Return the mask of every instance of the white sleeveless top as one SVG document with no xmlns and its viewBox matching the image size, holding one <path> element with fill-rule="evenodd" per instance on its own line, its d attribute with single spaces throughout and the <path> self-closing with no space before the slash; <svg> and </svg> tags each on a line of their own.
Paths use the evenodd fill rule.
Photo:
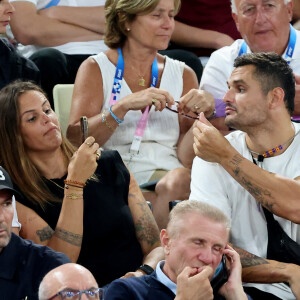
<svg viewBox="0 0 300 300">
<path fill-rule="evenodd" d="M 178 114 L 165 109 L 161 112 L 156 112 L 153 105 L 149 112 L 149 116 L 148 121 L 140 147 L 139 153 L 134 155 L 129 153 L 137 124 L 142 115 L 142 111 L 129 111 L 126 115 L 123 122 L 117 129 L 108 141 L 103 146 L 104 149 L 113 149 L 118 151 L 139 184 L 147 182 L 156 169 L 170 170 L 182 166 L 177 157 L 176 151 L 176 147 L 179 137 L 180 129 L 179 127 Z M 168 91 L 173 97 L 175 101 L 181 97 L 183 89 L 183 77 L 184 63 L 166 57 L 165 66 L 161 79 L 160 88 Z M 102 110 L 108 110 L 111 93 L 115 75 L 116 67 L 107 57 L 104 53 L 100 53 L 92 57 L 98 64 L 102 74 L 103 85 L 104 101 Z M 132 92 L 123 77 L 120 98 L 120 99 L 132 93 Z"/>
</svg>

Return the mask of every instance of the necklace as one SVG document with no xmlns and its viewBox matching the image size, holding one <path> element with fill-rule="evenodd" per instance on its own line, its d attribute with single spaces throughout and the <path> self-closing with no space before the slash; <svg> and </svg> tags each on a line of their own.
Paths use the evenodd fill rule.
<svg viewBox="0 0 300 300">
<path fill-rule="evenodd" d="M 61 189 L 64 190 L 64 187 L 61 186 L 54 181 L 50 179 L 46 179 Z"/>
<path fill-rule="evenodd" d="M 145 87 L 146 83 L 145 85 L 145 78 L 144 80 L 143 76 L 139 75 L 140 77 L 138 80 L 138 85 L 144 87 Z"/>
<path fill-rule="evenodd" d="M 257 155 L 258 157 L 258 161 L 261 162 L 266 158 L 272 156 L 277 152 L 281 151 L 288 143 L 292 141 L 299 132 L 299 130 L 295 135 L 291 137 L 288 141 L 283 144 L 264 152 L 261 154 L 252 150 L 249 149 L 249 151 L 253 154 Z"/>
</svg>

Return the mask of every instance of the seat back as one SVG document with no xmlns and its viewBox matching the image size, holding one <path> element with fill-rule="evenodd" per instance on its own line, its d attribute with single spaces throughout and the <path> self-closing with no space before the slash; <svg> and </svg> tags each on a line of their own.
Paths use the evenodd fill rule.
<svg viewBox="0 0 300 300">
<path fill-rule="evenodd" d="M 64 136 L 66 136 L 66 131 L 68 126 L 70 113 L 72 96 L 73 92 L 74 85 L 72 84 L 58 84 L 54 86 L 53 92 L 54 106 L 54 110 L 58 117 L 59 122 L 61 127 L 61 130 Z"/>
</svg>

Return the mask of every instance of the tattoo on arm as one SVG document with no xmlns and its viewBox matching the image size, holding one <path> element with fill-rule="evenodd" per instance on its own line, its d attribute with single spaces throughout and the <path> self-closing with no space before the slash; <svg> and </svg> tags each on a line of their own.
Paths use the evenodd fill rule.
<svg viewBox="0 0 300 300">
<path fill-rule="evenodd" d="M 38 236 L 41 242 L 43 242 L 47 240 L 50 240 L 52 236 L 54 231 L 52 229 L 49 225 L 44 228 L 40 230 L 37 230 L 36 233 Z"/>
<path fill-rule="evenodd" d="M 58 227 L 57 226 L 54 232 L 54 236 L 55 236 L 60 239 L 75 246 L 76 246 L 80 247 L 82 242 L 82 235 L 71 233 L 73 232 L 70 232 Z"/>
<path fill-rule="evenodd" d="M 229 162 L 233 165 L 233 169 L 234 177 L 235 175 L 237 181 L 241 183 L 246 189 L 254 198 L 271 212 L 273 213 L 273 210 L 274 202 L 270 202 L 273 197 L 270 191 L 266 189 L 261 188 L 260 186 L 256 185 L 252 182 L 251 183 L 251 179 L 248 179 L 247 174 L 246 174 L 241 170 L 239 166 L 242 161 L 243 161 L 243 157 L 241 155 L 237 154 L 232 158 L 233 159 Z"/>
<path fill-rule="evenodd" d="M 40 241 L 43 242 L 51 239 L 52 236 L 55 236 L 60 239 L 73 245 L 80 247 L 81 245 L 82 239 L 82 235 L 75 234 L 58 227 L 56 227 L 55 232 L 49 225 L 44 228 L 40 230 L 35 231 L 39 237 Z"/>
<path fill-rule="evenodd" d="M 139 241 L 142 242 L 146 242 L 150 245 L 152 246 L 156 243 L 159 242 L 159 234 L 158 229 L 154 226 L 151 225 L 155 222 L 154 217 L 150 215 L 146 205 L 148 204 L 144 203 L 136 203 L 139 205 L 142 212 L 141 216 L 139 218 L 135 223 L 136 234 Z M 129 194 L 129 197 L 137 197 L 133 194 Z"/>
<path fill-rule="evenodd" d="M 239 253 L 242 266 L 244 268 L 256 266 L 258 265 L 269 264 L 269 263 L 266 259 L 259 257 L 240 248 L 236 247 L 233 248 Z"/>
</svg>

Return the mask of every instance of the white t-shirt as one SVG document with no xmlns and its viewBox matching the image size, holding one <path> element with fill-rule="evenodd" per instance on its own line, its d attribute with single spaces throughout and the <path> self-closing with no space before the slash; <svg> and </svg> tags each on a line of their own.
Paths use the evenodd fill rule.
<svg viewBox="0 0 300 300">
<path fill-rule="evenodd" d="M 268 236 L 266 222 L 263 211 L 256 201 L 247 190 L 242 187 L 224 168 L 217 163 L 209 163 L 197 157 L 193 161 L 190 199 L 192 199 L 206 202 L 219 208 L 229 217 L 232 223 L 231 236 L 231 242 L 235 245 L 248 251 L 260 257 L 266 258 Z M 278 174 L 288 178 L 295 178 L 300 176 L 300 132 L 285 152 L 275 157 L 265 158 L 262 163 L 258 162 L 258 165 L 265 170 Z M 296 299 L 290 290 L 284 283 L 277 283 L 273 284 L 244 284 L 248 286 L 254 286 L 262 290 L 273 294 L 282 299 Z M 246 145 L 245 138 L 245 133 L 240 131 L 236 131 L 226 136 L 226 137 L 234 148 L 244 157 L 252 161 L 251 154 Z M 294 240 L 300 244 L 300 226 L 288 220 L 274 216 L 286 233 Z M 296 132 L 300 131 L 300 124 L 294 123 Z"/>
<path fill-rule="evenodd" d="M 12 227 L 16 227 L 20 229 L 19 230 L 21 229 L 21 225 L 18 220 L 18 217 L 16 209 L 15 197 L 14 196 L 12 197 L 14 212 L 14 214 L 12 222 Z"/>
<path fill-rule="evenodd" d="M 89 55 L 96 54 L 103 51 L 105 51 L 109 48 L 104 44 L 104 40 L 96 40 L 94 41 L 74 42 L 70 42 L 59 46 L 51 47 L 56 49 L 66 54 L 85 54 Z M 105 6 L 105 0 L 61 0 L 57 6 L 65 6 L 82 7 Z M 20 44 L 17 49 L 26 57 L 28 57 L 34 53 L 38 50 L 45 48 L 45 47 L 30 45 L 25 46 Z M 15 2 L 19 1 L 24 2 L 30 2 L 34 4 L 37 8 L 38 11 L 46 7 L 52 0 L 10 0 L 10 2 Z"/>
<path fill-rule="evenodd" d="M 160 112 L 155 110 L 153 105 L 149 112 L 148 122 L 143 137 L 138 154 L 133 155 L 129 152 L 133 139 L 137 124 L 142 115 L 142 111 L 129 111 L 126 115 L 123 122 L 109 139 L 103 146 L 104 149 L 114 150 L 118 151 L 139 184 L 148 182 L 155 170 L 162 169 L 168 171 L 178 167 L 183 167 L 177 157 L 176 148 L 180 132 L 179 123 L 177 114 L 166 109 Z M 161 79 L 160 88 L 168 91 L 173 97 L 175 101 L 181 97 L 183 89 L 183 75 L 184 63 L 171 59 L 166 56 L 165 67 Z M 102 74 L 104 103 L 102 110 L 108 110 L 116 68 L 116 67 L 107 57 L 104 52 L 92 57 L 98 64 Z M 120 100 L 132 92 L 123 77 L 120 95 Z"/>
<path fill-rule="evenodd" d="M 239 39 L 234 42 L 231 46 L 227 46 L 213 52 L 207 64 L 204 69 L 201 79 L 200 86 L 199 88 L 206 91 L 211 93 L 215 99 L 222 99 L 227 91 L 228 89 L 227 82 L 234 68 L 233 65 L 235 58 L 237 58 L 242 44 L 245 40 Z M 290 66 L 297 75 L 300 75 L 300 31 L 295 30 L 297 37 L 295 47 L 291 61 Z M 247 53 L 251 53 L 250 49 L 247 46 Z M 282 57 L 285 57 L 285 51 Z"/>
</svg>

